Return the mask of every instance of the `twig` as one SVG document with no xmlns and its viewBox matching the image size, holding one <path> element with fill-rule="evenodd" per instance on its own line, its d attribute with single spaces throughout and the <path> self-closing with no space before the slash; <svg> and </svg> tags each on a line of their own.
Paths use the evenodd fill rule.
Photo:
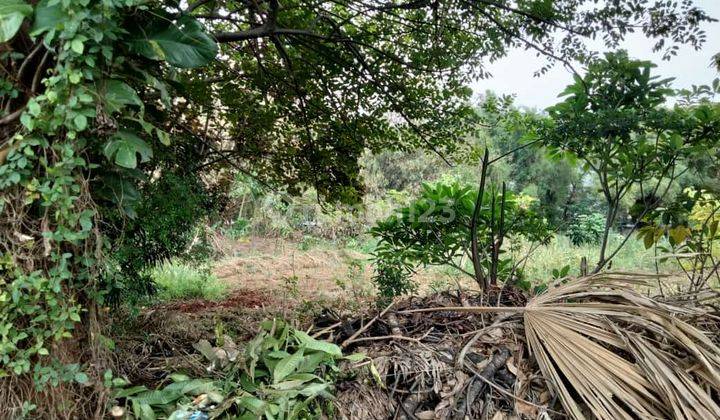
<svg viewBox="0 0 720 420">
<path fill-rule="evenodd" d="M 477 233 L 477 220 L 480 215 L 484 195 L 485 185 L 488 167 L 489 153 L 488 149 L 486 147 L 482 163 L 480 183 L 470 226 L 471 240 L 471 254 L 475 279 L 478 284 L 484 291 L 488 289 L 489 285 L 487 277 L 483 273 L 480 261 L 479 249 Z"/>
<path fill-rule="evenodd" d="M 499 316 L 494 323 L 490 325 L 477 331 L 474 336 L 470 339 L 458 354 L 455 363 L 456 369 L 461 369 L 463 364 L 465 363 L 465 358 L 468 351 L 481 336 L 491 329 L 497 328 L 504 324 L 505 319 L 507 319 L 507 316 L 503 317 Z"/>
<path fill-rule="evenodd" d="M 330 332 L 339 326 L 342 325 L 342 321 L 339 321 L 317 332 L 312 335 L 312 338 L 317 338 L 329 332 Z"/>
<path fill-rule="evenodd" d="M 354 342 L 369 341 L 377 341 L 393 339 L 394 340 L 402 340 L 409 341 L 417 343 L 421 343 L 420 339 L 398 335 L 387 335 L 385 336 L 365 337 L 357 338 L 353 340 Z"/>
<path fill-rule="evenodd" d="M 502 347 L 499 351 L 492 356 L 489 362 L 484 368 L 482 372 L 475 376 L 485 378 L 485 383 L 470 382 L 467 391 L 467 395 L 465 399 L 463 399 L 460 405 L 460 409 L 455 414 L 454 418 L 460 420 L 468 417 L 468 408 L 473 404 L 475 400 L 483 391 L 490 378 L 493 378 L 499 369 L 504 366 L 511 354 L 507 347 Z"/>
<path fill-rule="evenodd" d="M 393 300 L 385 309 L 357 331 L 350 337 L 344 341 L 341 345 L 342 348 L 345 348 L 349 344 L 353 342 L 361 334 L 365 331 L 371 326 L 380 318 L 385 315 L 389 309 L 393 306 L 395 302 Z"/>
<path fill-rule="evenodd" d="M 467 363 L 466 362 L 465 367 L 478 378 L 483 381 L 492 388 L 501 393 L 512 398 L 517 401 L 519 401 L 550 413 L 564 417 L 568 417 L 567 414 L 552 410 L 547 407 L 536 404 L 532 402 L 519 397 L 513 394 L 506 390 L 489 380 L 485 378 L 478 372 Z"/>
<path fill-rule="evenodd" d="M 474 307 L 446 307 L 424 308 L 400 311 L 397 313 L 402 314 L 406 314 L 430 312 L 441 312 L 445 311 L 452 312 L 487 313 L 501 312 L 512 313 L 522 313 L 526 311 L 526 307 L 497 307 L 478 306 Z"/>
</svg>

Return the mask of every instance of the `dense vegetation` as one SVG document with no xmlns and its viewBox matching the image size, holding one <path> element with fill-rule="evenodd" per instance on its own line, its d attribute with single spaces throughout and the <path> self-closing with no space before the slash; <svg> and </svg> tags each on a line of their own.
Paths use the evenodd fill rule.
<svg viewBox="0 0 720 420">
<path fill-rule="evenodd" d="M 229 219 L 238 235 L 248 228 L 246 198 L 254 204 L 270 196 L 269 206 L 284 214 L 301 197 L 313 196 L 324 213 L 292 221 L 290 231 L 333 214 L 344 237 L 355 236 L 375 223 L 377 280 L 384 294 L 392 295 L 413 290 L 409 274 L 420 265 L 450 265 L 474 278 L 482 289 L 501 283 L 523 283 L 522 256 L 510 255 L 520 241 L 546 245 L 555 232 L 566 232 L 576 244 L 599 241 L 600 251 L 593 270 L 605 269 L 636 230 L 648 248 L 657 247 L 678 261 L 697 290 L 719 271 L 712 250 L 718 234 L 717 200 L 720 108 L 713 98 L 720 90 L 719 83 L 673 93 L 669 81 L 654 77 L 651 63 L 631 59 L 622 50 L 601 56 L 587 48 L 584 40 L 599 37 L 612 49 L 631 31 L 642 31 L 670 59 L 681 46 L 700 48 L 706 38 L 701 25 L 711 19 L 689 1 L 646 4 L 642 1 L 528 0 L 511 6 L 496 1 L 267 1 L 49 0 L 5 0 L 0 9 L 0 378 L 29 382 L 40 393 L 67 382 L 87 383 L 102 416 L 111 382 L 108 339 L 101 333 L 104 306 L 130 304 L 157 290 L 149 270 L 176 257 L 191 262 L 211 255 L 204 231 Z M 484 66 L 518 46 L 546 56 L 548 65 L 581 66 L 563 101 L 543 113 L 514 108 L 510 99 L 490 96 L 473 106 L 468 82 L 488 75 Z M 629 222 L 618 248 L 607 246 L 621 221 Z M 359 215 L 373 209 L 381 213 L 401 209 L 389 218 Z M 293 352 L 310 342 L 295 331 Z M 673 108 L 666 106 L 668 97 L 682 97 Z M 316 365 L 333 365 L 338 353 Z M 82 354 L 72 350 L 79 343 L 90 350 Z M 317 414 L 315 405 L 296 409 Z M 597 212 L 605 219 L 599 230 Z"/>
</svg>

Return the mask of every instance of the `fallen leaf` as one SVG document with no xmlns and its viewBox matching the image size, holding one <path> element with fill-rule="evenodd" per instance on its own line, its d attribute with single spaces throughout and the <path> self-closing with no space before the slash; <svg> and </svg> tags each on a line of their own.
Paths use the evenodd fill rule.
<svg viewBox="0 0 720 420">
<path fill-rule="evenodd" d="M 514 357 L 512 356 L 507 359 L 506 364 L 507 369 L 515 376 L 517 377 L 518 375 L 518 369 L 514 362 Z"/>
<path fill-rule="evenodd" d="M 433 420 L 437 417 L 435 417 L 435 412 L 431 410 L 425 410 L 427 411 L 417 412 L 413 415 L 418 419 L 423 420 Z"/>
</svg>

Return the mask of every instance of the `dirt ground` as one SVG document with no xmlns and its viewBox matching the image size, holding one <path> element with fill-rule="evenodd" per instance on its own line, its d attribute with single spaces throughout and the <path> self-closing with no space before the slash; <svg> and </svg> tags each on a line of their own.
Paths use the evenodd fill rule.
<svg viewBox="0 0 720 420">
<path fill-rule="evenodd" d="M 306 299 L 336 296 L 348 292 L 356 294 L 366 295 L 372 292 L 371 281 L 372 274 L 367 255 L 355 251 L 343 249 L 326 249 L 318 247 L 304 250 L 299 248 L 298 244 L 279 239 L 253 237 L 245 241 L 233 243 L 231 256 L 225 258 L 216 263 L 214 274 L 233 289 L 264 290 L 271 290 L 275 293 L 292 295 L 299 294 Z"/>
<path fill-rule="evenodd" d="M 230 285 L 230 289 L 269 291 L 276 295 L 314 300 L 333 298 L 345 298 L 352 299 L 363 298 L 373 295 L 375 291 L 372 283 L 373 269 L 369 255 L 354 250 L 342 248 L 333 248 L 322 244 L 305 249 L 298 243 L 279 238 L 252 237 L 241 241 L 227 242 L 224 247 L 227 256 L 216 263 L 213 272 L 220 279 Z M 445 289 L 459 285 L 466 289 L 474 289 L 474 285 L 470 279 L 456 276 L 438 269 L 425 269 L 418 272 L 414 277 L 421 292 Z"/>
</svg>

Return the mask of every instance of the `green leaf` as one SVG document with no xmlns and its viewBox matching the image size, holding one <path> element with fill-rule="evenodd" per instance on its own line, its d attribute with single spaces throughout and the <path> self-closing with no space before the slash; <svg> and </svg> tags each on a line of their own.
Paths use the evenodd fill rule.
<svg viewBox="0 0 720 420">
<path fill-rule="evenodd" d="M 374 364 L 371 359 L 371 362 L 369 366 L 370 371 L 372 376 L 380 387 L 385 390 L 385 385 L 383 380 L 379 373 L 379 372 Z"/>
<path fill-rule="evenodd" d="M 118 131 L 105 146 L 104 153 L 107 158 L 114 161 L 117 165 L 127 168 L 134 169 L 137 165 L 137 154 L 140 154 L 142 162 L 147 162 L 152 156 L 152 150 L 146 142 L 133 133 L 128 131 Z"/>
<path fill-rule="evenodd" d="M 25 17 L 31 15 L 33 10 L 31 6 L 26 3 L 22 0 L 4 0 L 0 6 L 0 42 L 6 42 L 12 39 L 19 29 Z"/>
<path fill-rule="evenodd" d="M 276 366 L 273 372 L 273 383 L 276 384 L 295 371 L 297 367 L 303 358 L 303 350 L 301 349 L 295 353 L 281 360 Z"/>
<path fill-rule="evenodd" d="M 166 132 L 160 129 L 156 129 L 156 133 L 158 138 L 163 145 L 168 146 L 169 146 L 171 142 L 170 139 L 170 135 Z"/>
<path fill-rule="evenodd" d="M 35 8 L 35 19 L 31 31 L 31 35 L 35 36 L 43 32 L 56 29 L 61 24 L 67 21 L 67 16 L 62 9 L 59 2 L 49 6 L 49 1 L 45 0 L 39 3 Z"/>
<path fill-rule="evenodd" d="M 92 214 L 90 213 L 83 213 L 80 218 L 79 222 L 83 230 L 84 231 L 88 231 L 92 229 L 93 225 L 92 218 Z"/>
<path fill-rule="evenodd" d="M 174 382 L 181 382 L 190 380 L 189 376 L 188 376 L 184 374 L 177 373 L 173 373 L 169 375 L 170 379 Z"/>
<path fill-rule="evenodd" d="M 192 380 L 175 382 L 165 387 L 162 391 L 168 395 L 196 395 L 216 391 L 216 386 L 211 380 L 193 379 Z"/>
<path fill-rule="evenodd" d="M 265 402 L 253 396 L 248 395 L 242 397 L 237 400 L 238 405 L 251 411 L 256 414 L 261 414 L 265 406 Z"/>
<path fill-rule="evenodd" d="M 126 397 L 135 395 L 148 390 L 147 389 L 146 387 L 141 385 L 137 385 L 139 386 L 134 386 L 129 388 L 123 389 L 121 389 L 115 392 L 113 396 L 115 398 L 124 398 Z"/>
<path fill-rule="evenodd" d="M 186 68 L 199 67 L 205 65 L 214 59 L 218 51 L 217 45 L 213 39 L 205 33 L 200 23 L 191 17 L 186 16 L 179 19 L 176 24 L 163 21 L 158 23 L 144 31 L 138 31 L 145 37 L 136 39 L 130 41 L 131 50 L 148 58 L 156 60 L 163 60 L 176 67 Z"/>
<path fill-rule="evenodd" d="M 349 361 L 353 363 L 356 363 L 365 360 L 368 356 L 364 353 L 354 353 L 352 354 L 344 357 L 344 359 Z"/>
<path fill-rule="evenodd" d="M 145 403 L 140 402 L 134 399 L 132 401 L 133 413 L 136 418 L 142 420 L 155 420 L 156 418 L 155 414 L 151 406 Z"/>
<path fill-rule="evenodd" d="M 87 384 L 89 381 L 88 375 L 82 372 L 79 372 L 75 374 L 74 379 L 77 382 L 81 384 Z"/>
<path fill-rule="evenodd" d="M 314 397 L 328 391 L 330 387 L 330 384 L 324 383 L 316 383 L 305 386 L 299 391 L 301 395 L 308 397 Z"/>
<path fill-rule="evenodd" d="M 79 114 L 74 117 L 73 121 L 77 130 L 80 131 L 84 131 L 87 126 L 87 118 L 85 115 Z"/>
<path fill-rule="evenodd" d="M 37 116 L 41 113 L 41 108 L 37 101 L 33 100 L 32 100 L 28 102 L 27 107 L 29 113 L 33 116 Z"/>
<path fill-rule="evenodd" d="M 102 96 L 108 111 L 112 113 L 119 111 L 127 105 L 143 106 L 142 102 L 134 89 L 122 81 L 110 79 L 106 82 Z"/>
<path fill-rule="evenodd" d="M 134 397 L 133 396 L 133 401 L 136 401 L 141 404 L 154 405 L 166 405 L 174 402 L 182 396 L 182 394 L 178 392 L 169 392 L 165 390 L 150 390 L 142 393 Z"/>
<path fill-rule="evenodd" d="M 317 340 L 313 338 L 304 332 L 297 329 L 294 333 L 299 342 L 307 349 L 311 350 L 320 351 L 326 353 L 335 357 L 342 357 L 342 352 L 339 346 L 325 341 Z"/>
<path fill-rule="evenodd" d="M 84 51 L 84 45 L 82 40 L 75 38 L 71 43 L 71 49 L 78 54 L 82 54 Z"/>
</svg>

